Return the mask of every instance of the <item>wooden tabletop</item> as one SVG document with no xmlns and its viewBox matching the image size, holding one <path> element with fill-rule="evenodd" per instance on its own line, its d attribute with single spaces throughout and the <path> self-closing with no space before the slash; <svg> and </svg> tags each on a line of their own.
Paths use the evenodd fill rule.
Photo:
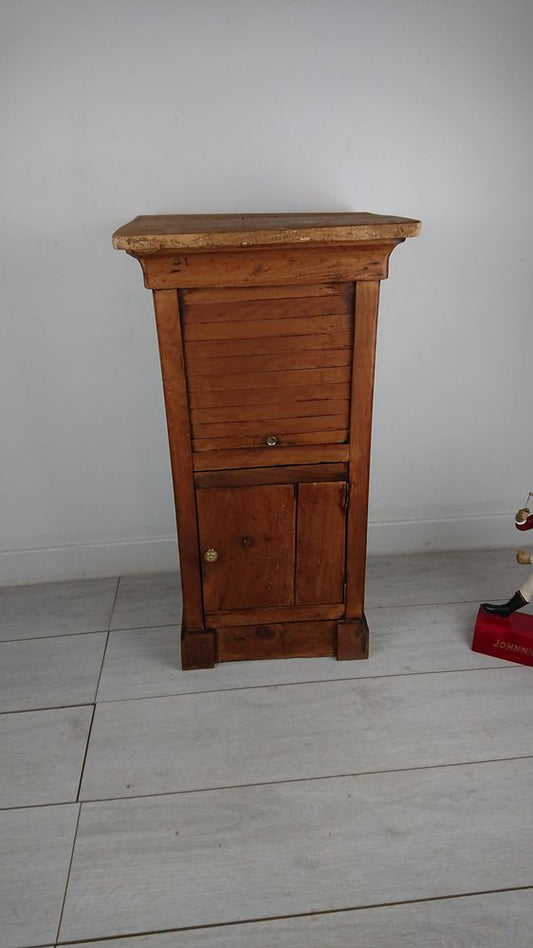
<svg viewBox="0 0 533 948">
<path fill-rule="evenodd" d="M 308 245 L 350 243 L 392 239 L 402 240 L 420 233 L 421 223 L 413 219 L 364 213 L 316 213 L 310 214 L 294 213 L 288 214 L 161 215 L 139 216 L 116 231 L 113 236 L 113 247 L 135 253 L 153 253 L 164 251 L 191 249 L 219 249 L 233 247 L 254 247 L 300 243 Z"/>
</svg>

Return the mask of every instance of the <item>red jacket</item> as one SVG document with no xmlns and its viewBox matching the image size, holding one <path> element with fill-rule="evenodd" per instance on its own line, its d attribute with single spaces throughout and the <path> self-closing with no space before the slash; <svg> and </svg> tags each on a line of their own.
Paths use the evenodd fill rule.
<svg viewBox="0 0 533 948">
<path fill-rule="evenodd" d="M 518 530 L 525 531 L 533 529 L 533 514 L 530 514 L 524 522 L 520 523 L 515 521 L 515 525 Z"/>
</svg>

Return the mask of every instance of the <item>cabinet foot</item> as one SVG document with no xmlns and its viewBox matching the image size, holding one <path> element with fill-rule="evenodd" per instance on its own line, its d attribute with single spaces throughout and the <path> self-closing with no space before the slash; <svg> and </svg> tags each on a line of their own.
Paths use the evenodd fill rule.
<svg viewBox="0 0 533 948">
<path fill-rule="evenodd" d="M 213 630 L 200 629 L 196 630 L 186 630 L 182 628 L 181 641 L 181 655 L 182 669 L 187 670 L 209 668 L 213 668 L 215 663 L 215 634 Z"/>
<path fill-rule="evenodd" d="M 364 614 L 361 619 L 339 620 L 337 624 L 337 660 L 360 660 L 367 659 L 369 654 L 369 630 Z"/>
</svg>

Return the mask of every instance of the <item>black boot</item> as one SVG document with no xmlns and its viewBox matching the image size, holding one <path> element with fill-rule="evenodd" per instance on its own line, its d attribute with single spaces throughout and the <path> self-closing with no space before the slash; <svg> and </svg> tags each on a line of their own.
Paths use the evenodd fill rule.
<svg viewBox="0 0 533 948">
<path fill-rule="evenodd" d="M 482 603 L 483 607 L 488 613 L 497 615 L 503 618 L 507 618 L 513 613 L 527 604 L 527 600 L 522 595 L 520 591 L 516 591 L 508 602 L 504 604 L 498 604 Z"/>
</svg>

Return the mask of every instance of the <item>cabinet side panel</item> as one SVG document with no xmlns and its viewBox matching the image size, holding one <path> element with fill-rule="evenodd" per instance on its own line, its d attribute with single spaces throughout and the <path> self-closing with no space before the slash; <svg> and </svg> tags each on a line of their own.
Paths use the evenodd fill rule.
<svg viewBox="0 0 533 948">
<path fill-rule="evenodd" d="M 196 507 L 191 449 L 191 437 L 187 403 L 187 397 L 178 298 L 176 290 L 154 290 L 154 300 L 169 440 L 175 504 L 178 527 L 178 540 L 183 598 L 183 625 L 185 629 L 203 627 L 203 612 L 197 529 Z"/>
<path fill-rule="evenodd" d="M 346 486 L 343 482 L 327 483 L 303 483 L 298 486 L 298 514 L 296 572 L 296 604 L 318 604 L 335 603 L 343 601 L 345 544 L 345 508 Z"/>
<path fill-rule="evenodd" d="M 352 404 L 350 434 L 350 498 L 347 527 L 346 618 L 362 618 L 364 607 L 364 593 L 366 558 L 369 474 L 377 320 L 380 281 L 356 283 L 355 300 L 354 357 L 352 376 Z"/>
</svg>

